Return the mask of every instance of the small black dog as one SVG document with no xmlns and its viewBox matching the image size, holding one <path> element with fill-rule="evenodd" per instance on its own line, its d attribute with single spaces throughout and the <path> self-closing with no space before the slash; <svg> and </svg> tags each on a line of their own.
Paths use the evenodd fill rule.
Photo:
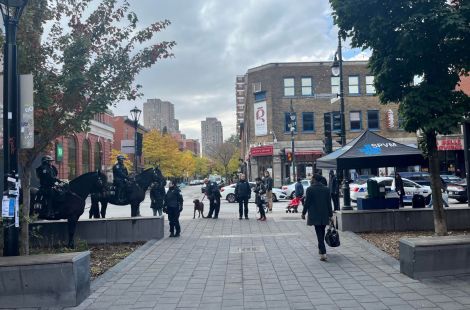
<svg viewBox="0 0 470 310">
<path fill-rule="evenodd" d="M 198 217 L 199 219 L 202 216 L 204 219 L 205 217 L 203 213 L 204 211 L 204 204 L 200 201 L 197 199 L 196 199 L 193 201 L 194 205 L 194 212 L 193 219 L 195 219 L 196 210 L 197 211 L 199 212 Z"/>
</svg>

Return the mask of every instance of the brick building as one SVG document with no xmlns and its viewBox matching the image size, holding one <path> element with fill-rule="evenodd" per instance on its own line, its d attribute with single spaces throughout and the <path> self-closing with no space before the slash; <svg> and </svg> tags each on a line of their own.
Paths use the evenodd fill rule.
<svg viewBox="0 0 470 310">
<path fill-rule="evenodd" d="M 120 150 L 120 153 L 127 154 L 132 163 L 134 162 L 134 145 L 135 135 L 134 122 L 126 116 L 116 116 L 112 118 L 112 125 L 115 131 L 113 145 L 113 149 Z M 137 133 L 143 137 L 142 135 L 149 131 L 144 127 L 142 125 L 138 125 Z M 138 159 L 138 168 L 140 171 L 144 166 L 144 156 L 140 156 Z"/>
<path fill-rule="evenodd" d="M 295 140 L 296 175 L 304 177 L 313 172 L 315 160 L 324 155 L 324 113 L 340 114 L 340 100 L 330 103 L 331 95 L 339 93 L 339 78 L 331 75 L 331 62 L 303 62 L 299 63 L 272 63 L 249 69 L 245 76 L 246 85 L 244 119 L 240 126 L 241 130 L 240 136 L 242 141 L 241 151 L 249 178 L 253 179 L 266 170 L 271 170 L 276 186 L 280 186 L 283 180 L 291 176 L 290 165 L 280 153 L 283 148 L 288 154 L 291 150 L 290 120 L 289 115 L 291 101 L 297 120 Z M 400 128 L 398 113 L 398 105 L 381 105 L 375 94 L 373 79 L 365 61 L 343 62 L 346 136 L 348 142 L 356 137 L 365 129 L 373 130 L 383 136 L 404 144 L 417 144 L 416 134 L 406 132 Z M 333 141 L 333 147 L 337 149 L 340 145 Z M 360 171 L 360 173 L 372 173 L 375 171 Z M 332 130 L 339 132 L 340 126 Z"/>
<path fill-rule="evenodd" d="M 223 143 L 223 127 L 221 122 L 217 118 L 211 117 L 206 117 L 206 120 L 201 121 L 201 149 L 203 156 L 210 157 L 212 152 L 220 145 Z"/>
<path fill-rule="evenodd" d="M 110 172 L 111 163 L 109 161 L 113 141 L 114 129 L 112 125 L 112 115 L 108 113 L 96 114 L 91 122 L 89 131 L 85 133 L 78 133 L 68 137 L 60 137 L 53 141 L 54 145 L 54 149 L 53 156 L 55 160 L 54 164 L 58 169 L 60 179 L 66 179 L 70 180 L 82 174 L 92 171 L 101 170 L 108 173 Z"/>
<path fill-rule="evenodd" d="M 200 156 L 200 147 L 199 140 L 195 139 L 188 139 L 185 134 L 177 133 L 171 133 L 172 137 L 178 142 L 178 146 L 180 151 L 184 151 L 188 150 L 192 152 L 195 156 Z"/>
</svg>

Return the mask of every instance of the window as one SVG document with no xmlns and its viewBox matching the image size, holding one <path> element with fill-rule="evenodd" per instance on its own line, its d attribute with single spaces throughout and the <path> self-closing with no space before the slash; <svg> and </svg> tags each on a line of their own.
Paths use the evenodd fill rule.
<svg viewBox="0 0 470 310">
<path fill-rule="evenodd" d="M 357 76 L 349 76 L 348 80 L 349 88 L 349 94 L 359 94 L 359 77 Z"/>
<path fill-rule="evenodd" d="M 255 96 L 255 102 L 262 101 L 266 100 L 266 92 L 264 91 L 259 91 L 261 92 L 255 93 L 254 98 Z"/>
<path fill-rule="evenodd" d="M 294 78 L 284 78 L 284 96 L 294 96 L 295 94 L 295 87 Z"/>
<path fill-rule="evenodd" d="M 368 112 L 367 110 L 368 124 L 368 129 L 376 130 L 380 128 L 379 125 L 379 111 L 375 110 L 369 110 Z"/>
<path fill-rule="evenodd" d="M 332 131 L 341 131 L 341 115 L 339 111 L 330 112 L 332 113 Z"/>
<path fill-rule="evenodd" d="M 71 180 L 77 176 L 77 163 L 76 144 L 74 136 L 67 139 L 68 155 L 68 179 Z"/>
<path fill-rule="evenodd" d="M 315 131 L 314 122 L 314 113 L 312 112 L 304 112 L 302 113 L 303 131 L 306 132 L 313 132 Z"/>
<path fill-rule="evenodd" d="M 350 130 L 353 131 L 361 130 L 362 128 L 361 116 L 361 112 L 359 111 L 351 111 L 350 114 Z"/>
<path fill-rule="evenodd" d="M 95 143 L 94 152 L 94 166 L 95 170 L 99 170 L 102 168 L 101 159 L 102 155 L 101 146 L 102 145 L 98 142 Z"/>
<path fill-rule="evenodd" d="M 311 96 L 313 95 L 312 78 L 307 77 L 303 77 L 301 80 L 302 92 L 302 96 Z"/>
<path fill-rule="evenodd" d="M 290 116 L 290 112 L 285 112 L 285 132 L 290 132 L 290 127 L 291 121 Z M 294 127 L 295 131 L 296 132 L 297 132 L 297 128 L 296 128 L 297 126 Z M 296 113 L 293 114 L 296 116 Z M 298 120 L 296 118 L 296 121 L 295 122 Z M 297 124 L 293 124 L 295 125 Z"/>
<path fill-rule="evenodd" d="M 339 94 L 340 92 L 340 78 L 338 77 L 331 77 L 331 93 L 334 94 Z"/>
<path fill-rule="evenodd" d="M 90 145 L 87 139 L 83 141 L 82 150 L 82 174 L 90 172 Z"/>
<path fill-rule="evenodd" d="M 366 76 L 366 94 L 375 94 L 376 92 L 376 90 L 374 84 L 374 76 Z"/>
</svg>

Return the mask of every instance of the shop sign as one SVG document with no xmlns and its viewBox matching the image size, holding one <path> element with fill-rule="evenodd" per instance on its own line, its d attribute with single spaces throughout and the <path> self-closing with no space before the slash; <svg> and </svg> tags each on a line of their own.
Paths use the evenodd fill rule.
<svg viewBox="0 0 470 310">
<path fill-rule="evenodd" d="M 462 139 L 458 138 L 444 138 L 437 141 L 437 148 L 439 151 L 456 150 L 463 150 L 463 143 Z"/>
<path fill-rule="evenodd" d="M 269 145 L 267 146 L 252 147 L 250 150 L 250 152 L 251 156 L 255 157 L 262 156 L 272 156 L 273 154 L 273 146 L 271 145 Z"/>
<path fill-rule="evenodd" d="M 254 105 L 254 116 L 255 132 L 255 136 L 264 136 L 268 134 L 267 127 L 267 114 L 266 101 L 262 101 L 260 102 L 256 102 Z"/>
</svg>

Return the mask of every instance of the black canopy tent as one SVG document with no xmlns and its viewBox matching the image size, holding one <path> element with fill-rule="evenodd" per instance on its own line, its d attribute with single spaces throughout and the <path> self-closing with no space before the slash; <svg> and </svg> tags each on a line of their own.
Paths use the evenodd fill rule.
<svg viewBox="0 0 470 310">
<path fill-rule="evenodd" d="M 317 160 L 315 165 L 319 169 L 336 169 L 340 170 L 345 169 L 375 168 L 384 167 L 399 167 L 417 165 L 421 165 L 425 163 L 425 159 L 419 149 L 395 142 L 368 130 L 367 130 L 343 147 Z"/>
</svg>

